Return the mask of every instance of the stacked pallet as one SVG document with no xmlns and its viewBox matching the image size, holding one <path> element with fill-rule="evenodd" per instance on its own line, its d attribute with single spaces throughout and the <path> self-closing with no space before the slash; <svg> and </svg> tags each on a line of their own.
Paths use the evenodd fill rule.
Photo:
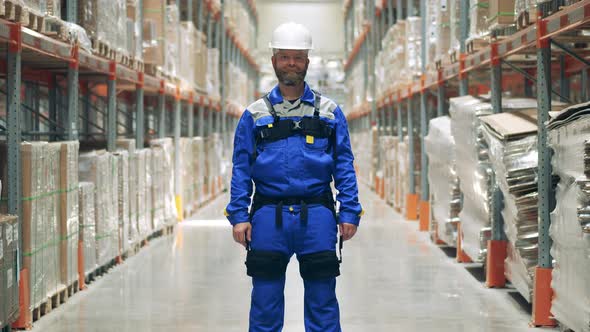
<svg viewBox="0 0 590 332">
<path fill-rule="evenodd" d="M 16 319 L 19 307 L 19 292 L 17 274 L 18 262 L 19 232 L 19 227 L 18 217 L 9 215 L 0 215 L 0 328 L 7 326 Z"/>
</svg>

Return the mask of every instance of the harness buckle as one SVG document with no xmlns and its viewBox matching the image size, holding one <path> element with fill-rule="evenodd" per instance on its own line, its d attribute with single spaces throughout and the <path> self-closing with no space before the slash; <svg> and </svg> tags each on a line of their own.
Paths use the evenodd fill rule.
<svg viewBox="0 0 590 332">
<path fill-rule="evenodd" d="M 301 124 L 301 120 L 297 121 L 293 121 L 293 125 L 294 125 L 292 129 L 293 130 L 298 130 L 296 129 L 302 130 Z"/>
</svg>

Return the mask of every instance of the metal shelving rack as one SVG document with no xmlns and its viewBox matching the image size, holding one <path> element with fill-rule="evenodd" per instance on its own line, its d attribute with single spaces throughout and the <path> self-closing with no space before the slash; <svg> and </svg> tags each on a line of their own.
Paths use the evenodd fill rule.
<svg viewBox="0 0 590 332">
<path fill-rule="evenodd" d="M 552 258 L 550 253 L 551 241 L 549 230 L 551 222 L 549 214 L 554 205 L 551 183 L 551 152 L 547 145 L 547 123 L 553 94 L 566 102 L 570 101 L 570 78 L 580 74 L 581 89 L 580 100 L 588 100 L 588 71 L 590 64 L 587 51 L 580 52 L 563 44 L 575 42 L 565 35 L 569 32 L 589 27 L 590 23 L 590 0 L 583 0 L 549 15 L 539 11 L 536 23 L 501 39 L 493 40 L 490 46 L 470 54 L 466 53 L 465 43 L 468 27 L 468 0 L 461 0 L 461 48 L 457 63 L 444 65 L 434 74 L 423 71 L 422 77 L 403 89 L 388 92 L 384 98 L 359 105 L 354 105 L 352 112 L 347 115 L 353 130 L 365 130 L 369 128 L 367 118 L 379 120 L 372 125 L 377 125 L 381 134 L 397 135 L 402 140 L 402 118 L 405 113 L 408 120 L 408 133 L 412 132 L 412 119 L 418 113 L 412 107 L 414 98 L 420 98 L 420 139 L 426 137 L 428 121 L 434 113 L 438 116 L 445 114 L 448 97 L 467 94 L 479 84 L 489 85 L 493 113 L 501 112 L 503 86 L 507 85 L 503 77 L 524 75 L 524 95 L 533 96 L 532 82 L 536 83 L 536 97 L 538 105 L 538 132 L 539 168 L 538 181 L 539 203 L 538 209 L 539 221 L 539 263 L 535 271 L 532 322 L 533 326 L 552 326 L 556 324 L 550 312 L 552 295 L 551 284 Z M 501 214 L 501 193 L 496 189 L 493 196 L 492 209 L 492 239 L 488 244 L 486 283 L 488 287 L 503 287 L 505 283 L 503 263 L 506 257 L 506 241 Z M 397 20 L 403 19 L 402 0 L 383 0 L 382 11 L 376 11 L 377 22 L 366 23 L 365 32 L 352 42 L 350 34 L 346 34 L 346 45 L 353 45 L 346 62 L 346 68 L 359 59 L 360 51 L 370 46 L 366 36 L 376 31 L 383 31 L 382 22 L 391 25 L 393 12 L 397 11 Z M 421 209 L 428 209 L 428 184 L 426 172 L 427 157 L 423 148 L 420 158 L 422 164 Z M 428 230 L 428 210 L 418 210 L 417 205 L 408 205 L 408 219 L 415 219 L 420 211 L 420 231 Z M 526 64 L 528 68 L 520 68 L 521 63 L 510 60 L 513 55 L 528 55 L 532 62 Z M 559 72 L 559 91 L 554 91 L 552 87 L 552 69 Z M 350 24 L 351 16 L 349 12 L 356 0 L 345 2 L 345 14 L 346 24 Z M 430 94 L 436 96 L 436 113 L 426 101 Z M 470 261 L 458 244 L 458 262 Z M 389 13 L 389 19 L 379 20 L 385 11 Z M 413 149 L 409 148 L 410 160 L 415 160 Z M 421 11 L 424 12 L 425 1 L 421 0 Z M 410 0 L 404 9 L 411 8 L 412 4 Z M 415 183 L 410 183 L 411 194 Z M 365 62 L 369 52 L 364 52 Z M 482 74 L 490 79 L 481 79 Z M 374 74 L 365 72 L 366 77 Z"/>
<path fill-rule="evenodd" d="M 117 137 L 135 138 L 137 147 L 143 147 L 147 138 L 173 137 L 177 145 L 180 137 L 208 136 L 215 132 L 228 135 L 229 120 L 238 117 L 241 112 L 233 102 L 226 100 L 223 93 L 225 76 L 221 73 L 221 99 L 209 97 L 203 87 L 181 87 L 177 81 L 151 76 L 118 63 L 92 54 L 76 46 L 49 37 L 10 21 L 0 19 L 0 53 L 5 55 L 5 61 L 0 61 L 0 69 L 5 81 L 6 106 L 6 118 L 0 117 L 0 136 L 6 139 L 8 164 L 6 183 L 8 213 L 21 216 L 21 170 L 20 145 L 23 140 L 77 140 L 81 137 L 94 139 L 109 151 L 115 151 Z M 232 30 L 223 25 L 223 0 L 220 8 L 215 8 L 210 0 L 183 0 L 190 13 L 195 7 L 197 15 L 191 19 L 199 30 L 206 32 L 208 48 L 221 48 L 221 69 L 228 60 L 247 68 L 249 76 L 257 80 L 259 69 L 251 52 L 253 45 L 243 45 Z M 67 1 L 67 21 L 77 22 L 77 1 Z M 247 6 L 252 21 L 257 27 L 258 15 L 252 0 L 242 0 Z M 106 84 L 106 96 L 99 96 L 91 92 L 91 88 Z M 178 163 L 176 159 L 175 184 L 178 189 Z M 40 111 L 40 105 L 47 105 L 47 115 Z M 143 8 L 143 0 L 138 0 L 138 8 Z M 39 131 L 43 127 L 48 127 L 47 131 Z M 22 99 L 21 86 L 25 92 Z"/>
</svg>

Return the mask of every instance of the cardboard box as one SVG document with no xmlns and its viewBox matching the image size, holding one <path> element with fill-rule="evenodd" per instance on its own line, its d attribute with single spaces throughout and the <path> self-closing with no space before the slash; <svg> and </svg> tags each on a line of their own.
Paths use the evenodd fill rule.
<svg viewBox="0 0 590 332">
<path fill-rule="evenodd" d="M 513 24 L 515 15 L 514 11 L 515 7 L 515 0 L 489 0 L 489 17 L 487 21 L 490 28 L 496 25 Z"/>
<path fill-rule="evenodd" d="M 60 205 L 61 213 L 59 229 L 60 237 L 60 282 L 68 286 L 72 285 L 78 278 L 78 253 L 79 231 L 79 200 L 78 165 L 79 141 L 61 142 L 60 161 Z"/>
</svg>

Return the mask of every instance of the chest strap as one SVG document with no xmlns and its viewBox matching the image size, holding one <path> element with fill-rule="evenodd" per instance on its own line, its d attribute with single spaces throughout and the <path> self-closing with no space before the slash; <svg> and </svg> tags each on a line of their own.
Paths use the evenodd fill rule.
<svg viewBox="0 0 590 332">
<path fill-rule="evenodd" d="M 256 137 L 258 142 L 262 141 L 271 142 L 287 138 L 299 134 L 306 136 L 312 136 L 315 138 L 329 138 L 333 135 L 333 130 L 327 123 L 327 122 L 321 119 L 319 109 L 322 95 L 314 90 L 315 99 L 314 100 L 314 112 L 313 117 L 303 117 L 299 120 L 288 119 L 281 121 L 274 108 L 267 94 L 263 97 L 269 111 L 273 117 L 273 124 L 259 130 Z"/>
</svg>

